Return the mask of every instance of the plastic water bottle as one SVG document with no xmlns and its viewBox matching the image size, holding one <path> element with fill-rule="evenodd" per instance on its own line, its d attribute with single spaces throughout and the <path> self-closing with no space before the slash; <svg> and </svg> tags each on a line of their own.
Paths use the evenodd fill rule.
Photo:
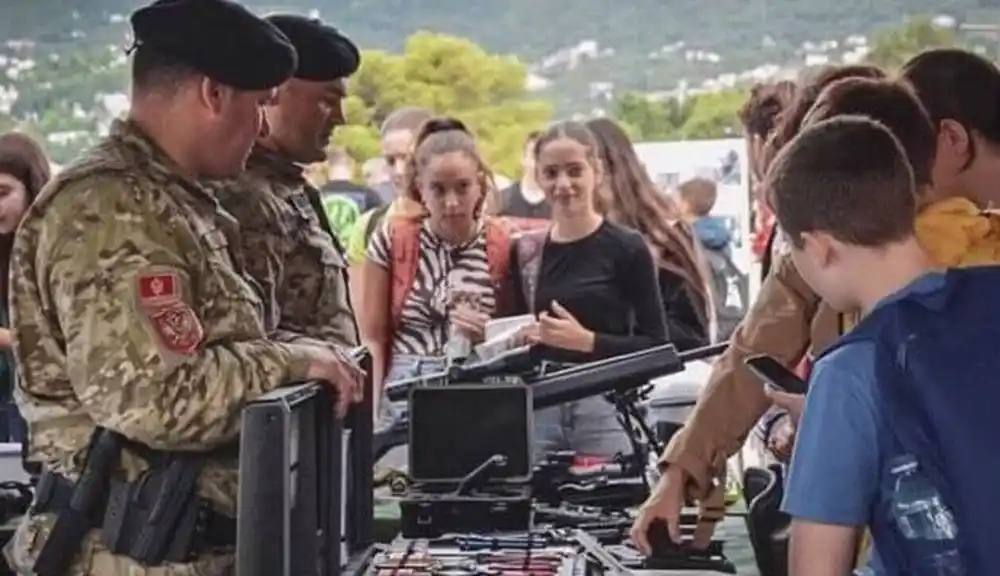
<svg viewBox="0 0 1000 576">
<path fill-rule="evenodd" d="M 445 345 L 445 354 L 449 365 L 455 365 L 462 364 L 471 355 L 473 347 L 471 339 L 466 334 L 449 324 L 448 339 Z M 476 310 L 479 304 L 477 295 L 471 291 L 462 289 L 449 279 L 449 301 L 451 307 L 465 306 Z"/>
<path fill-rule="evenodd" d="M 472 344 L 468 336 L 453 327 L 449 329 L 449 336 L 445 348 L 446 357 L 449 365 L 455 365 L 464 363 L 472 351 Z"/>
<path fill-rule="evenodd" d="M 944 503 L 938 490 L 920 470 L 919 464 L 913 455 L 905 455 L 892 461 L 891 472 L 895 480 L 892 502 L 892 513 L 898 527 L 904 537 L 913 544 L 912 550 L 928 549 L 937 551 L 928 556 L 913 558 L 924 567 L 931 570 L 923 573 L 944 576 L 965 576 L 957 544 L 958 530 L 953 514 Z"/>
</svg>

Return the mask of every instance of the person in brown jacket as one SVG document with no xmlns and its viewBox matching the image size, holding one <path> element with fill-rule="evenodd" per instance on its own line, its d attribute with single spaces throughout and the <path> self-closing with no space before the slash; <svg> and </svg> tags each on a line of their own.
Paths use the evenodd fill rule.
<svg viewBox="0 0 1000 576">
<path fill-rule="evenodd" d="M 807 286 L 787 256 L 781 256 L 763 285 L 761 293 L 733 338 L 731 348 L 716 362 L 710 382 L 685 428 L 674 439 L 660 460 L 665 472 L 633 525 L 632 536 L 641 548 L 649 548 L 644 535 L 652 519 L 665 519 L 677 540 L 679 512 L 686 498 L 703 499 L 712 491 L 715 470 L 740 449 L 751 427 L 773 403 L 762 384 L 743 367 L 743 359 L 754 353 L 769 354 L 792 368 L 808 350 L 820 351 L 837 339 L 845 325 Z M 928 51 L 914 58 L 903 69 L 903 77 L 912 84 L 937 129 L 938 139 L 933 174 L 934 202 L 925 206 L 918 217 L 917 235 L 933 260 L 943 266 L 960 266 L 1000 262 L 1000 221 L 978 209 L 1000 199 L 1000 124 L 995 122 L 995 104 L 1000 98 L 1000 70 L 990 62 L 972 53 L 952 49 Z M 799 98 L 808 97 L 809 89 L 803 89 Z"/>
</svg>

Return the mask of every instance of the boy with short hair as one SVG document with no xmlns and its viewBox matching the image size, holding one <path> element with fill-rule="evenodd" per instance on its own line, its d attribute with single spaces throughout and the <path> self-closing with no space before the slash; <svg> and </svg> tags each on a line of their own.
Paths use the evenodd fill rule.
<svg viewBox="0 0 1000 576">
<path fill-rule="evenodd" d="M 737 267 L 732 258 L 732 233 L 726 219 L 711 215 L 718 197 L 718 187 L 716 181 L 703 177 L 696 177 L 683 182 L 677 187 L 675 195 L 682 219 L 689 225 L 700 247 L 709 276 L 709 283 L 714 307 L 715 341 L 728 341 L 744 317 L 749 306 L 749 280 L 747 275 Z M 731 286 L 736 288 L 736 294 L 731 296 Z"/>
<path fill-rule="evenodd" d="M 705 249 L 723 253 L 728 256 L 731 251 L 732 234 L 724 219 L 712 216 L 711 213 L 717 201 L 718 189 L 716 182 L 708 178 L 696 177 L 681 183 L 677 188 L 676 193 L 682 218 L 691 225 L 698 240 Z"/>
<path fill-rule="evenodd" d="M 913 234 L 917 200 L 913 171 L 898 140 L 882 125 L 863 117 L 841 116 L 807 128 L 773 161 L 764 183 L 799 272 L 823 299 L 842 311 L 862 311 L 863 321 L 815 361 L 782 508 L 793 517 L 789 563 L 791 575 L 842 576 L 852 573 L 859 531 L 870 527 L 877 556 L 870 567 L 874 574 L 988 574 L 988 537 L 1000 508 L 995 485 L 1000 476 L 1000 458 L 988 443 L 1000 433 L 994 409 L 1000 401 L 994 378 L 1000 367 L 994 347 L 1000 336 L 1000 305 L 993 293 L 1000 288 L 1000 267 L 942 271 L 934 269 Z"/>
</svg>

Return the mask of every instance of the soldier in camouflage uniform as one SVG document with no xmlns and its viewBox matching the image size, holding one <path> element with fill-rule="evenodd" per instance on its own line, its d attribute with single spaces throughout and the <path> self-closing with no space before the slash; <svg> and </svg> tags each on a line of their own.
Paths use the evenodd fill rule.
<svg viewBox="0 0 1000 576">
<path fill-rule="evenodd" d="M 259 141 L 248 161 L 248 170 L 236 181 L 223 186 L 217 197 L 238 220 L 242 230 L 242 245 L 252 275 L 262 289 L 268 333 L 278 341 L 295 341 L 305 337 L 340 346 L 357 346 L 358 334 L 348 292 L 347 267 L 343 249 L 331 229 L 318 191 L 305 178 L 302 165 L 326 159 L 325 150 L 335 127 L 344 123 L 342 103 L 346 90 L 345 81 L 358 67 L 361 59 L 357 47 L 334 28 L 315 19 L 283 14 L 266 18 L 288 37 L 300 56 L 294 77 L 278 88 L 276 96 L 266 110 L 271 132 Z"/>
<path fill-rule="evenodd" d="M 136 45 L 133 63 L 133 106 L 128 120 L 115 122 L 108 137 L 61 173 L 35 200 L 16 235 L 11 262 L 11 303 L 17 363 L 24 373 L 17 403 L 29 424 L 30 456 L 45 466 L 36 501 L 3 552 L 18 573 L 30 574 L 57 517 L 63 515 L 97 426 L 119 434 L 131 442 L 121 457 L 115 481 L 133 481 L 152 466 L 148 450 L 205 454 L 238 438 L 241 409 L 249 400 L 287 384 L 311 378 L 337 383 L 340 412 L 359 397 L 360 372 L 327 348 L 273 342 L 265 337 L 260 298 L 242 273 L 237 226 L 197 179 L 231 177 L 241 172 L 253 141 L 265 127 L 261 107 L 295 68 L 296 52 L 280 31 L 230 0 L 161 0 L 132 14 Z M 90 530 L 78 550 L 60 551 L 74 559 L 69 575 L 233 575 L 238 461 L 232 453 L 225 457 L 206 455 L 197 490 L 212 525 L 229 527 L 198 540 L 193 562 L 149 567 L 107 550 L 97 529 Z"/>
</svg>

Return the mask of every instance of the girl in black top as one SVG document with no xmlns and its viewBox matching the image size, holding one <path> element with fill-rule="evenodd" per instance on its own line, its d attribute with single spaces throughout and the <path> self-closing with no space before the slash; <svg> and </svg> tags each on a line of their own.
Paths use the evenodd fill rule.
<svg viewBox="0 0 1000 576">
<path fill-rule="evenodd" d="M 17 379 L 11 347 L 12 338 L 8 308 L 8 269 L 15 231 L 27 208 L 51 176 L 50 164 L 41 146 L 24 133 L 10 132 L 0 136 L 0 271 L 0 372 L 0 440 L 11 442 L 24 442 L 26 435 L 26 426 L 14 403 L 13 393 Z"/>
<path fill-rule="evenodd" d="M 605 175 L 593 134 L 580 122 L 566 122 L 555 125 L 539 136 L 535 149 L 537 181 L 552 207 L 552 226 L 540 240 L 534 267 L 519 256 L 526 251 L 517 250 L 522 268 L 514 267 L 512 279 L 528 287 L 517 306 L 523 312 L 538 313 L 538 323 L 525 330 L 526 339 L 542 345 L 545 356 L 562 361 L 581 362 L 629 353 L 668 341 L 654 258 L 641 234 L 607 220 L 596 210 L 596 195 Z M 536 413 L 536 449 L 542 454 L 556 450 L 573 450 L 579 454 L 606 457 L 630 451 L 627 437 L 617 421 L 614 407 L 602 398 L 592 398 Z"/>
<path fill-rule="evenodd" d="M 696 251 L 692 238 L 679 229 L 675 212 L 666 195 L 659 192 L 641 164 L 627 135 L 619 126 L 609 119 L 600 118 L 588 121 L 587 126 L 595 135 L 600 159 L 605 169 L 604 183 L 596 206 L 609 220 L 638 231 L 652 250 L 657 269 L 657 276 L 670 340 L 681 351 L 709 344 L 714 313 L 705 270 Z"/>
</svg>

